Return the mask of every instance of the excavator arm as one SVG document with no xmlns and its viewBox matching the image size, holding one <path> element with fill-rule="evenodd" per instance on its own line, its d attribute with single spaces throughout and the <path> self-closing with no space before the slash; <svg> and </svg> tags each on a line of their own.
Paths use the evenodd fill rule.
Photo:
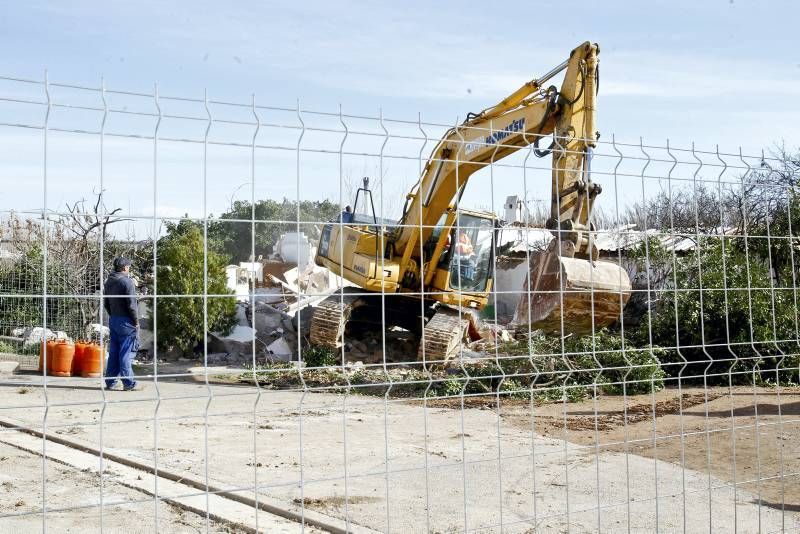
<svg viewBox="0 0 800 534">
<path fill-rule="evenodd" d="M 593 202 L 600 189 L 590 178 L 590 158 L 598 135 L 595 128 L 598 52 L 598 46 L 586 41 L 571 52 L 569 59 L 540 78 L 529 81 L 498 104 L 477 114 L 470 114 L 462 124 L 449 130 L 436 146 L 424 169 L 420 180 L 408 195 L 402 219 L 393 241 L 394 252 L 404 257 L 400 262 L 402 277 L 411 257 L 418 255 L 420 241 L 425 243 L 444 213 L 453 210 L 473 173 L 525 147 L 533 145 L 536 155 L 541 157 L 553 153 L 551 212 L 548 225 L 562 240 L 571 242 L 577 256 L 595 258 L 587 233 Z M 550 79 L 565 70 L 564 79 L 560 89 L 544 86 Z M 541 140 L 552 133 L 555 139 L 548 148 L 539 148 Z"/>
</svg>

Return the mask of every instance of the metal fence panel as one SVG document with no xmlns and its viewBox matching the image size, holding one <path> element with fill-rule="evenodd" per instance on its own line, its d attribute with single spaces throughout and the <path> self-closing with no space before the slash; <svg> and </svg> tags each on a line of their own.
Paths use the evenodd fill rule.
<svg viewBox="0 0 800 534">
<path fill-rule="evenodd" d="M 797 531 L 800 527 L 800 494 L 797 275 L 798 155 L 784 149 L 698 147 L 685 142 L 599 138 L 591 163 L 591 178 L 603 187 L 592 212 L 589 242 L 600 252 L 588 272 L 590 284 L 603 265 L 618 266 L 631 280 L 630 298 L 610 326 L 599 324 L 600 291 L 558 285 L 551 288 L 562 304 L 554 331 L 543 331 L 524 317 L 546 292 L 532 292 L 538 259 L 555 234 L 543 227 L 550 213 L 552 156 L 540 158 L 530 143 L 508 157 L 483 160 L 453 207 L 496 213 L 502 221 L 487 231 L 478 218 L 456 217 L 451 239 L 440 241 L 453 263 L 442 268 L 452 291 L 432 277 L 393 292 L 384 282 L 393 276 L 387 237 L 398 231 L 405 203 L 441 136 L 454 125 L 356 110 L 311 110 L 298 102 L 281 108 L 256 95 L 246 102 L 221 101 L 208 94 L 166 96 L 157 89 L 134 91 L 0 76 L 0 129 L 4 144 L 0 220 L 0 364 L 19 363 L 18 371 L 0 377 L 0 461 L 3 465 L 0 522 L 3 531 L 152 529 L 157 531 L 370 532 Z M 42 368 L 59 360 L 57 344 L 40 351 L 43 339 L 95 341 L 104 355 L 110 346 L 104 282 L 117 256 L 133 259 L 141 325 L 134 371 L 142 389 L 130 392 L 103 389 L 103 377 L 57 376 Z M 314 262 L 319 246 L 338 250 L 340 264 L 354 254 L 347 228 L 374 232 L 377 293 L 356 285 L 356 267 L 343 279 Z M 427 337 L 438 335 L 432 317 L 459 331 L 460 341 L 450 355 L 430 354 Z M 343 314 L 352 319 L 334 349 L 311 343 L 323 318 L 334 326 Z M 485 308 L 429 308 L 432 301 L 478 293 L 488 288 Z M 581 318 L 564 303 L 577 295 L 588 308 L 589 332 L 571 328 Z M 483 133 L 502 153 L 508 128 L 500 123 Z M 433 237 L 412 251 L 415 258 L 431 258 L 438 241 Z M 556 138 L 550 148 L 565 151 L 570 139 Z M 353 222 L 341 216 L 348 204 L 356 211 Z M 493 248 L 480 263 L 480 244 Z"/>
</svg>

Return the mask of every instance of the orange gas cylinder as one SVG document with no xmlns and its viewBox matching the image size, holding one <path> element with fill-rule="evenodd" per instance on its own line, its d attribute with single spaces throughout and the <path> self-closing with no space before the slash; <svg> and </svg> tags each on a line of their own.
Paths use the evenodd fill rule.
<svg viewBox="0 0 800 534">
<path fill-rule="evenodd" d="M 75 345 L 66 341 L 60 341 L 55 347 L 52 362 L 51 373 L 53 376 L 66 377 L 71 376 L 71 368 L 75 350 Z"/>
<path fill-rule="evenodd" d="M 45 349 L 47 353 L 47 374 L 49 374 L 52 368 L 52 364 L 57 343 L 54 339 L 46 342 L 42 342 L 40 350 L 40 356 L 38 370 L 40 372 L 42 372 L 44 366 L 43 364 L 45 357 Z"/>
<path fill-rule="evenodd" d="M 103 355 L 100 345 L 96 343 L 90 343 L 85 346 L 81 363 L 81 376 L 94 378 L 102 376 L 103 360 Z"/>
<path fill-rule="evenodd" d="M 71 372 L 72 376 L 80 376 L 82 368 L 82 364 L 85 354 L 88 343 L 81 341 L 77 341 L 75 344 L 75 353 L 72 361 L 72 365 Z"/>
</svg>

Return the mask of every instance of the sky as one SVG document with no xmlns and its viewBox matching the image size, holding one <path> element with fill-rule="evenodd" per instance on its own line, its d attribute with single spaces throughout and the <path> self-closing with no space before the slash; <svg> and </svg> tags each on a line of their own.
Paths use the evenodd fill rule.
<svg viewBox="0 0 800 534">
<path fill-rule="evenodd" d="M 800 144 L 800 57 L 796 52 L 799 3 L 787 1 L 708 0 L 704 1 L 594 2 L 587 1 L 492 4 L 466 1 L 344 2 L 226 2 L 198 0 L 190 2 L 5 2 L 0 27 L 5 52 L 0 63 L 0 77 L 42 80 L 46 68 L 51 82 L 99 87 L 101 76 L 107 88 L 150 94 L 156 82 L 161 95 L 214 99 L 288 108 L 366 116 L 371 120 L 348 120 L 348 130 L 382 132 L 378 117 L 435 123 L 424 134 L 434 139 L 467 114 L 494 104 L 522 84 L 565 60 L 570 50 L 587 39 L 599 43 L 601 74 L 597 119 L 602 139 L 661 146 L 690 147 L 711 151 L 759 153 L 781 142 L 795 150 Z M 416 180 L 422 151 L 427 155 L 433 145 L 392 139 L 380 159 L 381 137 L 351 135 L 344 150 L 355 154 L 338 160 L 341 133 L 305 134 L 302 146 L 319 150 L 297 157 L 298 121 L 330 130 L 342 129 L 336 118 L 275 111 L 260 119 L 292 128 L 262 128 L 258 143 L 281 148 L 257 151 L 255 172 L 257 185 L 250 187 L 250 150 L 214 145 L 203 158 L 202 146 L 164 142 L 159 145 L 158 185 L 152 185 L 153 141 L 108 137 L 103 150 L 103 188 L 109 190 L 107 201 L 136 216 L 197 216 L 224 211 L 232 200 L 252 197 L 296 197 L 299 179 L 301 198 L 339 198 L 341 176 L 350 184 L 342 199 L 364 173 L 381 183 L 379 199 L 386 213 L 398 211 L 405 191 Z M 54 208 L 99 189 L 98 135 L 49 135 L 48 194 L 43 194 L 41 131 L 2 126 L 0 132 L 6 164 L 0 170 L 5 193 L 0 210 Z M 505 186 L 476 185 L 472 201 L 480 207 L 499 210 L 507 194 L 521 194 L 518 168 Z M 42 122 L 42 111 L 0 100 L 0 124 Z M 49 120 L 66 129 L 98 130 L 98 114 L 55 111 Z M 252 127 L 227 127 L 215 123 L 211 138 L 242 145 L 252 142 Z M 152 129 L 152 120 L 115 117 L 106 129 L 142 135 Z M 0 98 L 42 97 L 41 87 L 3 81 L 0 85 Z M 205 125 L 162 123 L 162 136 L 202 138 Z M 121 109 L 153 110 L 149 100 L 114 98 Z M 76 91 L 53 91 L 60 102 L 85 102 L 88 96 Z M 549 179 L 525 194 L 533 201 L 547 199 Z M 248 117 L 248 111 L 214 108 L 214 117 Z M 181 110 L 203 117 L 205 110 L 196 103 Z M 412 128 L 396 124 L 390 135 L 405 136 Z M 618 194 L 640 189 L 632 179 L 630 187 L 616 184 Z M 503 170 L 483 182 L 503 178 Z"/>
</svg>

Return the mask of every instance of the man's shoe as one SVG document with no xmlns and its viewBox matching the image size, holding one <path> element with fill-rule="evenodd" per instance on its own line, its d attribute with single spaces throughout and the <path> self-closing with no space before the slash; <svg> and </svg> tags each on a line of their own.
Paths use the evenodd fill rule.
<svg viewBox="0 0 800 534">
<path fill-rule="evenodd" d="M 105 383 L 103 385 L 103 389 L 107 391 L 112 391 L 117 389 L 116 387 L 116 383 L 109 386 Z"/>
<path fill-rule="evenodd" d="M 140 384 L 136 383 L 135 384 L 129 387 L 123 387 L 123 391 L 140 391 L 142 388 Z"/>
</svg>

